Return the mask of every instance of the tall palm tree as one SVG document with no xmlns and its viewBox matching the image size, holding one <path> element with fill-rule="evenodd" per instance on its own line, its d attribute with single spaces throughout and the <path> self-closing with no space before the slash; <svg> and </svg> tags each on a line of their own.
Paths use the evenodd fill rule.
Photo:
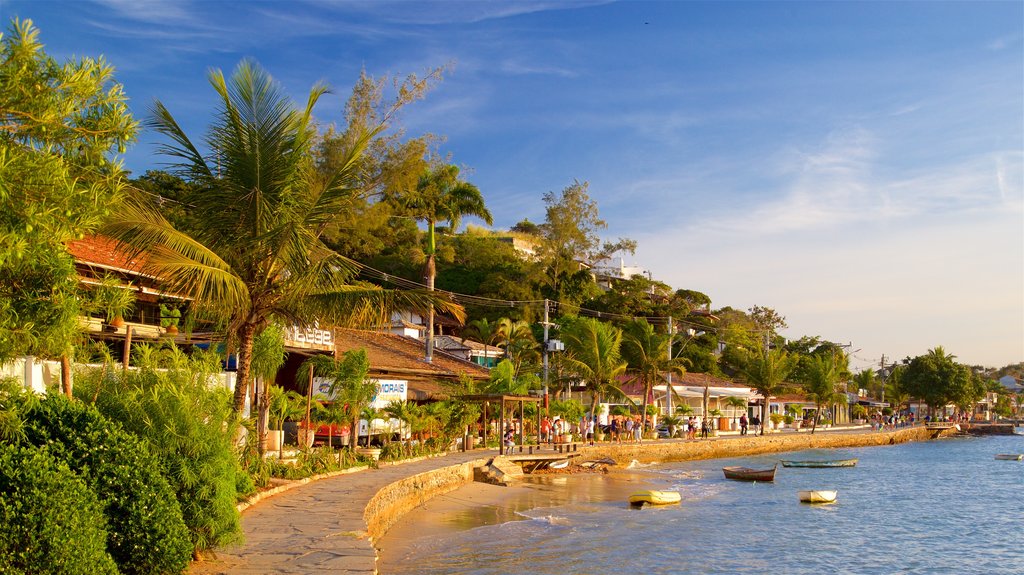
<svg viewBox="0 0 1024 575">
<path fill-rule="evenodd" d="M 748 400 L 743 397 L 730 396 L 725 398 L 725 403 L 726 405 L 735 409 L 745 409 L 748 404 Z M 735 427 L 736 421 L 735 412 L 734 410 L 733 424 Z"/>
<path fill-rule="evenodd" d="M 628 369 L 643 386 L 644 394 L 641 413 L 646 415 L 648 399 L 655 384 L 662 380 L 662 373 L 671 372 L 682 375 L 686 371 L 684 366 L 685 358 L 669 359 L 669 346 L 672 339 L 671 334 L 658 334 L 650 323 L 643 319 L 630 321 L 624 328 L 621 349 L 622 356 L 627 360 Z"/>
<path fill-rule="evenodd" d="M 341 406 L 346 418 L 345 422 L 350 425 L 350 436 L 358 439 L 359 421 L 363 409 L 371 404 L 378 391 L 377 381 L 368 378 L 369 365 L 365 349 L 347 352 L 340 358 L 324 355 L 314 355 L 305 361 L 298 371 L 302 373 L 312 365 L 314 376 L 329 380 L 328 396 L 333 402 Z"/>
<path fill-rule="evenodd" d="M 196 307 L 216 314 L 227 321 L 229 335 L 238 349 L 238 369 L 233 405 L 241 412 L 250 380 L 253 339 L 273 318 L 286 324 L 311 325 L 315 320 L 326 326 L 383 323 L 397 307 L 425 309 L 436 304 L 462 318 L 461 308 L 425 292 L 395 292 L 352 282 L 358 265 L 327 248 L 320 237 L 337 212 L 346 209 L 349 199 L 361 193 L 359 160 L 368 143 L 381 130 L 380 126 L 360 136 L 340 161 L 318 171 L 311 151 L 315 131 L 311 123 L 313 107 L 327 88 L 319 84 L 312 89 L 304 109 L 296 108 L 278 84 L 255 63 L 244 60 L 227 81 L 219 70 L 210 74 L 210 82 L 219 96 L 217 114 L 203 142 L 209 155 L 196 146 L 161 102 L 155 104 L 149 126 L 172 141 L 160 150 L 177 161 L 171 168 L 192 183 L 194 189 L 184 199 L 193 215 L 189 230 L 177 230 L 142 198 L 128 204 L 105 231 L 137 251 L 147 253 L 147 271 L 164 280 L 167 290 L 192 298 Z"/>
<path fill-rule="evenodd" d="M 836 389 L 836 384 L 839 380 L 841 366 L 839 360 L 840 354 L 827 353 L 813 356 L 809 358 L 805 367 L 803 385 L 808 397 L 815 402 L 815 415 L 812 427 L 811 434 L 815 432 L 817 423 L 820 418 L 820 411 L 823 406 L 830 406 L 836 402 L 841 392 Z"/>
<path fill-rule="evenodd" d="M 778 395 L 782 388 L 786 377 L 794 370 L 798 362 L 798 357 L 789 355 L 783 348 L 776 348 L 769 350 L 763 349 L 746 355 L 740 371 L 742 376 L 763 398 L 761 414 L 761 435 L 764 435 L 767 426 L 768 404 L 772 395 Z"/>
<path fill-rule="evenodd" d="M 599 399 L 609 393 L 622 393 L 614 383 L 617 377 L 625 372 L 627 364 L 621 357 L 622 331 L 617 327 L 586 317 L 563 321 L 561 333 L 565 346 L 565 352 L 562 359 L 566 367 L 576 376 L 585 381 L 592 394 L 590 417 L 594 417 Z"/>
<path fill-rule="evenodd" d="M 425 276 L 428 291 L 433 291 L 436 274 L 435 256 L 436 252 L 435 229 L 436 224 L 448 222 L 452 230 L 456 229 L 462 217 L 472 215 L 483 219 L 488 225 L 492 224 L 492 216 L 485 206 L 483 198 L 478 188 L 472 184 L 461 180 L 458 166 L 448 164 L 425 170 L 419 179 L 415 190 L 399 199 L 399 203 L 403 205 L 416 219 L 426 221 L 428 227 Z M 426 360 L 431 362 L 433 351 L 433 331 L 434 311 L 433 307 L 428 307 L 427 329 L 425 346 Z"/>
</svg>

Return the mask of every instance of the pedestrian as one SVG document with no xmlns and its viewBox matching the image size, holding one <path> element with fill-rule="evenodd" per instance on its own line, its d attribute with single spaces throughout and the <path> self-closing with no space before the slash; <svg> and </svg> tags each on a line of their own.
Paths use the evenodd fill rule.
<svg viewBox="0 0 1024 575">
<path fill-rule="evenodd" d="M 586 439 L 592 447 L 594 444 L 593 438 L 594 440 L 595 423 L 596 417 L 592 418 L 589 418 L 587 422 Z"/>
<path fill-rule="evenodd" d="M 757 415 L 753 415 L 750 420 L 750 424 L 753 429 L 755 434 L 760 433 L 761 420 Z"/>
<path fill-rule="evenodd" d="M 626 417 L 624 424 L 624 430 L 628 440 L 633 441 L 633 433 L 632 435 L 634 425 L 632 417 Z"/>
<path fill-rule="evenodd" d="M 634 442 L 639 444 L 642 443 L 642 438 L 643 426 L 642 419 L 638 416 L 633 428 Z"/>
<path fill-rule="evenodd" d="M 748 427 L 748 421 L 745 413 L 741 415 L 739 420 L 741 435 L 746 435 Z"/>
<path fill-rule="evenodd" d="M 540 431 L 541 437 L 540 439 L 542 443 L 550 443 L 551 422 L 548 417 L 549 416 L 544 416 L 541 422 L 540 427 Z"/>
<path fill-rule="evenodd" d="M 609 429 L 611 437 L 611 441 L 617 443 L 621 443 L 619 435 L 619 420 L 618 416 L 613 416 L 610 424 Z"/>
<path fill-rule="evenodd" d="M 710 423 L 709 418 L 702 416 L 701 419 L 701 439 L 706 439 L 709 437 Z"/>
</svg>

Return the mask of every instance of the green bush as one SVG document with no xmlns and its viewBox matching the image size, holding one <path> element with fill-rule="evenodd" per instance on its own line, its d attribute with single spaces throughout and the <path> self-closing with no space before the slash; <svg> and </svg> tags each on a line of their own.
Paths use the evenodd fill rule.
<svg viewBox="0 0 1024 575">
<path fill-rule="evenodd" d="M 25 440 L 31 445 L 46 446 L 51 455 L 79 474 L 96 495 L 106 514 L 108 528 L 107 549 L 123 574 L 180 573 L 188 564 L 192 550 L 179 505 L 156 460 L 149 452 L 145 443 L 102 416 L 92 407 L 52 394 L 24 412 Z"/>
<path fill-rule="evenodd" d="M 45 575 L 54 574 L 70 575 L 81 574 L 117 575 L 117 567 L 105 548 L 108 535 L 102 508 L 95 495 L 66 465 L 50 456 L 45 449 L 22 448 L 0 443 L 0 526 L 0 573 Z"/>
<path fill-rule="evenodd" d="M 108 374 L 97 396 L 96 407 L 105 415 L 148 443 L 150 452 L 159 460 L 161 470 L 175 492 L 194 550 L 204 550 L 234 542 L 241 537 L 240 519 L 236 506 L 239 494 L 246 494 L 255 490 L 251 480 L 243 470 L 233 442 L 238 426 L 231 410 L 230 393 L 223 389 L 212 389 L 206 384 L 210 368 L 203 357 L 189 358 L 173 352 L 167 353 L 169 369 L 161 372 L 147 367 L 127 373 Z M 81 386 L 84 396 L 92 397 L 89 384 Z M 101 375 L 91 374 L 93 380 Z"/>
</svg>

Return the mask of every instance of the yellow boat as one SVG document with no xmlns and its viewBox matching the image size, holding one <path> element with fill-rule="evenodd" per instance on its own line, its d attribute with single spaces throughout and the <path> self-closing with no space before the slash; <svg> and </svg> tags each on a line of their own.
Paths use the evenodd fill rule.
<svg viewBox="0 0 1024 575">
<path fill-rule="evenodd" d="M 808 503 L 835 503 L 837 496 L 837 491 L 833 490 L 803 490 L 798 492 L 798 497 L 801 502 Z"/>
<path fill-rule="evenodd" d="M 644 504 L 659 505 L 676 504 L 681 501 L 681 495 L 677 492 L 653 490 L 646 490 L 633 493 L 629 497 L 629 504 L 636 506 L 641 506 Z"/>
</svg>

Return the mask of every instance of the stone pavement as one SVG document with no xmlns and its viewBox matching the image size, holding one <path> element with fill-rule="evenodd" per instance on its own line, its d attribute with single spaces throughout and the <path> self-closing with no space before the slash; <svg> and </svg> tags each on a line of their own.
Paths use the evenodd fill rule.
<svg viewBox="0 0 1024 575">
<path fill-rule="evenodd" d="M 364 510 L 380 489 L 396 481 L 428 471 L 497 455 L 495 450 L 475 450 L 396 464 L 384 464 L 380 468 L 339 475 L 306 484 L 264 500 L 246 510 L 241 518 L 245 540 L 243 544 L 217 550 L 215 557 L 192 563 L 190 575 L 343 574 L 376 574 L 376 552 L 366 533 Z"/>
</svg>

